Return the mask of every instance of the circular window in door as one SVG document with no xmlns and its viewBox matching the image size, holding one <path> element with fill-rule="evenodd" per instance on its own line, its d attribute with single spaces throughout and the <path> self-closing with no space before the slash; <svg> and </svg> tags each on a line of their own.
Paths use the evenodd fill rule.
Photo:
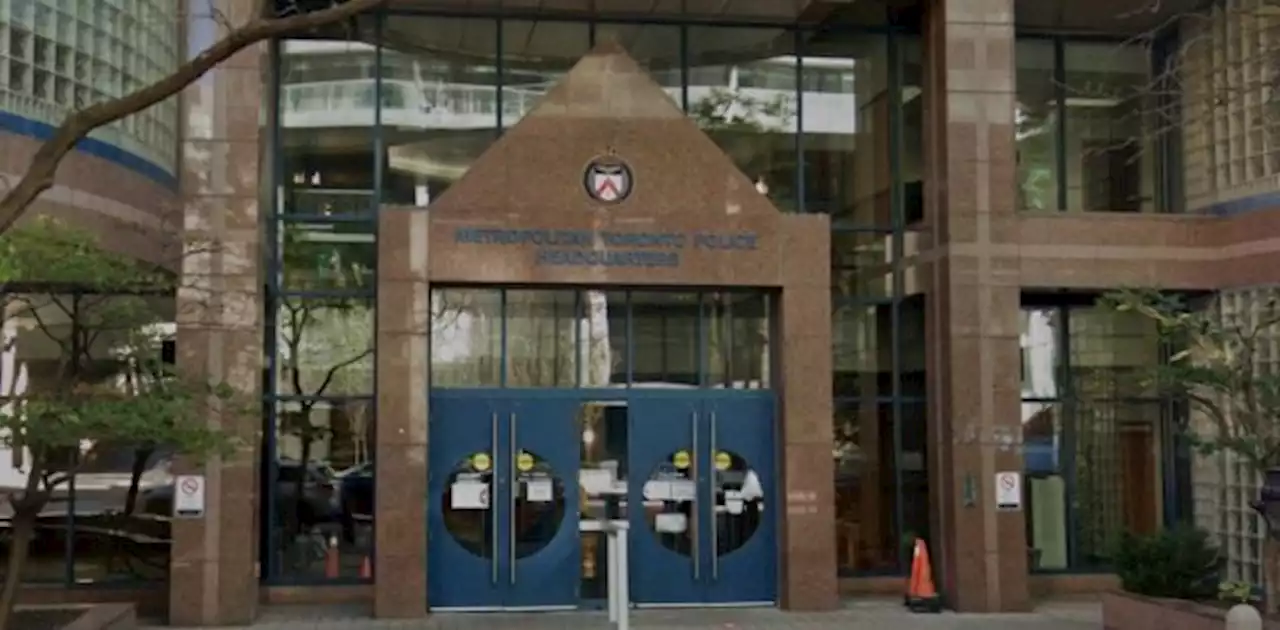
<svg viewBox="0 0 1280 630">
<path fill-rule="evenodd" d="M 482 452 L 467 457 L 459 461 L 452 469 L 441 497 L 444 524 L 451 537 L 466 550 L 482 558 L 491 558 L 494 554 L 493 518 L 492 499 L 494 492 L 492 465 L 488 454 Z"/>
<path fill-rule="evenodd" d="M 725 556 L 744 546 L 758 530 L 765 515 L 765 494 L 760 476 L 741 455 L 730 451 L 718 451 L 713 456 L 715 487 L 715 528 L 716 552 L 718 556 Z"/>
<path fill-rule="evenodd" d="M 513 463 L 514 482 L 512 490 L 514 499 L 513 536 L 516 558 L 524 558 L 536 554 L 549 544 L 562 527 L 566 511 L 565 483 L 544 459 L 529 451 L 520 451 Z"/>
<path fill-rule="evenodd" d="M 662 546 L 682 555 L 691 556 L 694 548 L 694 525 L 696 502 L 696 482 L 694 478 L 690 451 L 680 450 L 672 453 L 654 469 L 645 482 L 642 492 L 644 512 L 650 530 Z"/>
</svg>

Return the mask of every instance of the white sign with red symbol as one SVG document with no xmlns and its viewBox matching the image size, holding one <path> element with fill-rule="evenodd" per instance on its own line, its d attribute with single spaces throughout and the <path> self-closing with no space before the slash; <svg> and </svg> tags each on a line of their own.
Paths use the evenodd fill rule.
<svg viewBox="0 0 1280 630">
<path fill-rule="evenodd" d="M 1021 472 L 1013 471 L 997 472 L 995 476 L 996 496 L 996 507 L 1000 510 L 1020 510 L 1022 506 Z"/>
<path fill-rule="evenodd" d="M 180 475 L 175 478 L 175 490 L 173 502 L 173 513 L 176 518 L 200 518 L 204 516 L 206 501 L 206 484 L 204 476 L 196 475 Z"/>
</svg>

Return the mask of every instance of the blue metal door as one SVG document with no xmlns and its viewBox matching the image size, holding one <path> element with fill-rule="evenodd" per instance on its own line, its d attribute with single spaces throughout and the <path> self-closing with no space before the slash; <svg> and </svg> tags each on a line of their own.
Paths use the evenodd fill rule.
<svg viewBox="0 0 1280 630">
<path fill-rule="evenodd" d="M 501 573 L 502 522 L 491 498 L 499 495 L 495 466 L 500 460 L 500 428 L 506 417 L 505 408 L 482 396 L 442 395 L 430 397 L 428 474 L 428 603 L 433 608 L 498 608 L 502 606 L 506 584 Z"/>
<path fill-rule="evenodd" d="M 697 454 L 700 446 L 706 444 L 705 425 L 700 420 L 700 399 L 693 396 L 643 394 L 630 400 L 628 511 L 630 527 L 630 588 L 632 599 L 638 605 L 676 605 L 702 602 L 705 597 L 703 576 L 706 534 L 699 527 L 699 509 L 709 498 L 703 491 L 707 474 Z"/>
<path fill-rule="evenodd" d="M 428 516 L 428 602 L 432 608 L 473 609 L 576 607 L 580 580 L 580 548 L 578 542 L 578 480 L 580 436 L 576 428 L 577 398 L 563 397 L 511 397 L 492 392 L 452 392 L 432 396 L 429 445 Z"/>
<path fill-rule="evenodd" d="M 704 406 L 702 415 L 708 425 L 707 455 L 710 462 L 708 477 L 704 483 L 711 498 L 705 504 L 704 524 L 709 540 L 706 546 L 708 563 L 706 594 L 708 603 L 768 604 L 776 600 L 778 502 L 776 496 L 774 399 L 772 395 L 736 393 L 712 397 Z"/>
<path fill-rule="evenodd" d="M 503 537 L 504 568 L 507 591 L 503 605 L 508 608 L 577 607 L 581 577 L 581 548 L 579 540 L 579 457 L 582 437 L 578 428 L 578 398 L 561 396 L 525 397 L 513 402 L 509 408 L 502 441 L 508 450 L 499 467 L 501 504 L 497 510 L 508 534 Z"/>
</svg>

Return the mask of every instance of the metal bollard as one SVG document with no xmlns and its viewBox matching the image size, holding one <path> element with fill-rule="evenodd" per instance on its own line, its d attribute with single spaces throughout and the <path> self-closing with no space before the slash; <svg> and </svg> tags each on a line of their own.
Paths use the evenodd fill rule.
<svg viewBox="0 0 1280 630">
<path fill-rule="evenodd" d="M 1262 618 L 1258 610 L 1252 606 L 1247 604 L 1239 604 L 1232 607 L 1227 613 L 1225 617 L 1225 630 L 1262 630 L 1263 627 Z"/>
<path fill-rule="evenodd" d="M 619 630 L 628 630 L 630 608 L 628 566 L 628 550 L 627 533 L 629 525 L 621 516 L 618 506 L 619 496 L 611 496 L 606 498 L 605 518 L 601 520 L 600 528 L 606 535 L 606 551 L 608 567 L 607 578 L 609 623 Z"/>
</svg>

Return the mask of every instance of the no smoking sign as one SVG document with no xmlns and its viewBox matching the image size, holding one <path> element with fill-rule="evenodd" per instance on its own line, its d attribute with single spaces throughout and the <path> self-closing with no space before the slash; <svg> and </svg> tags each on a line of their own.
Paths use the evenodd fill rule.
<svg viewBox="0 0 1280 630">
<path fill-rule="evenodd" d="M 177 518 L 203 518 L 205 511 L 205 500 L 206 490 L 205 477 L 198 475 L 182 475 L 175 478 L 175 489 L 173 501 L 173 515 Z"/>
<path fill-rule="evenodd" d="M 1021 473 L 1014 471 L 997 472 L 995 476 L 996 506 L 998 510 L 1020 510 L 1022 506 Z"/>
</svg>

